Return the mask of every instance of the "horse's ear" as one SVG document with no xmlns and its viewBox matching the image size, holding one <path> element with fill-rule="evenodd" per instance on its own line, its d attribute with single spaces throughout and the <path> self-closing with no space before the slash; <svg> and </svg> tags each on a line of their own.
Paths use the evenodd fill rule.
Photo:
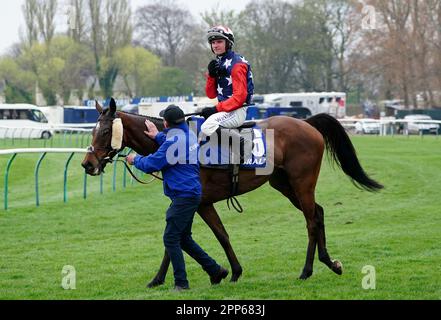
<svg viewBox="0 0 441 320">
<path fill-rule="evenodd" d="M 102 106 L 101 106 L 97 100 L 95 100 L 96 104 L 96 110 L 100 113 L 98 114 L 102 114 L 103 110 Z"/>
<path fill-rule="evenodd" d="M 117 109 L 116 102 L 113 98 L 111 98 L 109 108 L 110 106 L 110 114 L 114 115 L 115 114 Z"/>
</svg>

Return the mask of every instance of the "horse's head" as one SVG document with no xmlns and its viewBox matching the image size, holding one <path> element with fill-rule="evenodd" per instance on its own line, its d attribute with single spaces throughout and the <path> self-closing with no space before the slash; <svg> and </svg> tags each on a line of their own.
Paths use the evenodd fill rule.
<svg viewBox="0 0 441 320">
<path fill-rule="evenodd" d="M 97 124 L 92 133 L 93 136 L 92 143 L 81 165 L 85 168 L 87 174 L 94 176 L 100 175 L 104 170 L 105 166 L 109 163 L 111 163 L 113 158 L 118 154 L 122 147 L 122 127 L 121 120 L 116 117 L 116 103 L 114 99 L 111 99 L 109 108 L 103 109 L 96 101 L 96 108 L 100 115 Z"/>
</svg>

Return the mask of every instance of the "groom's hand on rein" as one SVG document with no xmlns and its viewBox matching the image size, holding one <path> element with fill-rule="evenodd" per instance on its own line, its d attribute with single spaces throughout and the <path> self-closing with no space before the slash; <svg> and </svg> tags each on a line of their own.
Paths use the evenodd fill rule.
<svg viewBox="0 0 441 320">
<path fill-rule="evenodd" d="M 150 138 L 154 140 L 158 134 L 159 132 L 157 128 L 154 123 L 148 120 L 146 120 L 145 123 L 147 130 L 148 131 L 144 131 L 144 134 Z"/>
<path fill-rule="evenodd" d="M 127 156 L 126 159 L 126 160 L 129 165 L 133 165 L 134 164 L 134 160 L 136 156 L 136 154 L 131 154 Z"/>
</svg>

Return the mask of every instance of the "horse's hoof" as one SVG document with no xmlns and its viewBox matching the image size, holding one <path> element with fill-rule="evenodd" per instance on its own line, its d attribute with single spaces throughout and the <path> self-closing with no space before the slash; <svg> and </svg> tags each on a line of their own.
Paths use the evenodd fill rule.
<svg viewBox="0 0 441 320">
<path fill-rule="evenodd" d="M 332 263 L 332 271 L 339 275 L 342 275 L 343 273 L 343 264 L 338 260 L 333 260 Z"/>
<path fill-rule="evenodd" d="M 304 270 L 300 276 L 299 279 L 302 280 L 306 280 L 310 277 L 311 277 L 313 273 L 312 269 L 311 271 L 306 271 Z"/>
<path fill-rule="evenodd" d="M 240 277 L 240 275 L 232 275 L 231 280 L 230 278 L 230 282 L 234 282 L 232 283 L 238 282 L 238 281 Z"/>
<path fill-rule="evenodd" d="M 234 282 L 232 283 L 238 282 L 238 281 L 241 276 L 241 274 L 233 274 L 230 280 L 230 282 Z"/>
<path fill-rule="evenodd" d="M 161 281 L 157 279 L 155 279 L 152 281 L 148 284 L 147 283 L 147 288 L 151 289 L 152 288 L 158 287 L 164 284 L 164 281 Z"/>
<path fill-rule="evenodd" d="M 242 269 L 240 268 L 238 272 L 237 269 L 235 273 L 233 270 L 232 275 L 230 281 L 231 282 L 235 283 L 236 282 L 237 282 L 242 275 Z"/>
</svg>

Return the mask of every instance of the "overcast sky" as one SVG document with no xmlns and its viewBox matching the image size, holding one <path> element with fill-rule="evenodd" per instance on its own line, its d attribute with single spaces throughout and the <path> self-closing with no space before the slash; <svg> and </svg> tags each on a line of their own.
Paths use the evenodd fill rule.
<svg viewBox="0 0 441 320">
<path fill-rule="evenodd" d="M 23 31 L 24 29 L 24 24 L 22 10 L 21 8 L 25 0 L 0 0 L 0 54 L 4 53 L 6 49 L 19 40 L 20 26 Z M 200 13 L 210 9 L 221 3 L 223 9 L 230 9 L 238 11 L 242 10 L 249 1 L 245 0 L 191 0 L 189 1 L 185 1 L 185 6 L 191 11 L 193 15 L 199 17 Z M 57 23 L 64 29 L 65 19 L 67 19 L 63 15 L 65 8 L 60 5 Z M 135 9 L 140 6 L 151 2 L 147 0 L 131 0 L 132 6 Z M 69 0 L 59 0 L 60 4 L 69 3 Z M 182 4 L 184 1 L 175 1 Z"/>
</svg>

